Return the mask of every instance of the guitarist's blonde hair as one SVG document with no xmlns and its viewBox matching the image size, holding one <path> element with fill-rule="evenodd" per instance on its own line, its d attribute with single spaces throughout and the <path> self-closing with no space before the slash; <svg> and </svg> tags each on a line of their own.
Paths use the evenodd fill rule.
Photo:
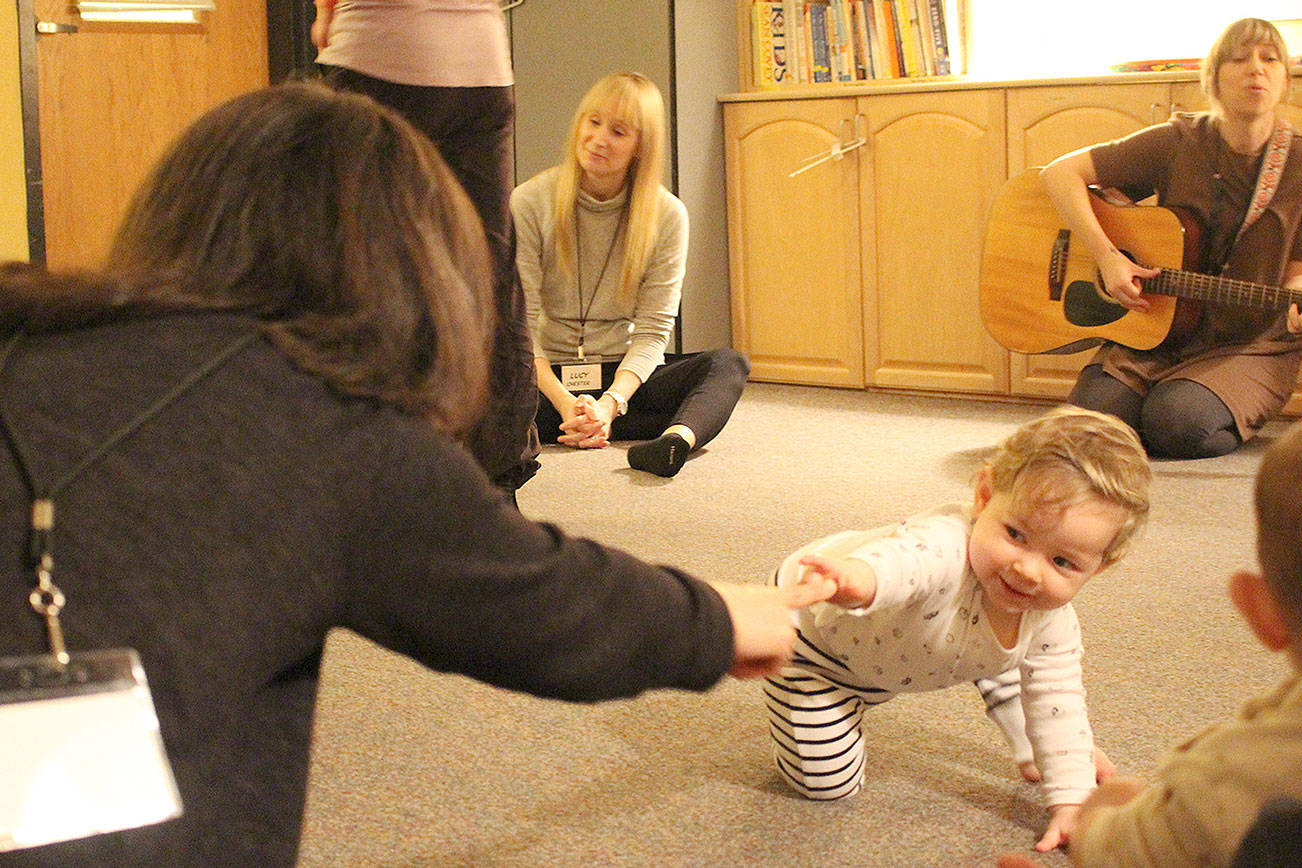
<svg viewBox="0 0 1302 868">
<path fill-rule="evenodd" d="M 1271 22 L 1257 18 L 1244 18 L 1230 24 L 1215 41 L 1202 63 L 1200 69 L 1200 82 L 1202 89 L 1212 104 L 1214 110 L 1218 115 L 1222 109 L 1217 81 L 1220 68 L 1238 49 L 1268 43 L 1274 47 L 1285 67 L 1285 85 L 1281 103 L 1287 99 L 1292 78 L 1287 73 L 1289 62 L 1289 55 L 1286 43 L 1279 31 Z"/>
<path fill-rule="evenodd" d="M 1067 509 L 1089 498 L 1100 498 L 1121 508 L 1125 516 L 1115 538 L 1104 554 L 1102 566 L 1107 567 L 1121 558 L 1132 538 L 1144 524 L 1149 510 L 1148 493 L 1152 474 L 1144 448 L 1136 432 L 1115 416 L 1064 404 L 1025 424 L 1000 444 L 994 456 L 985 464 L 993 491 L 1007 494 L 1013 503 L 1030 508 Z"/>
</svg>

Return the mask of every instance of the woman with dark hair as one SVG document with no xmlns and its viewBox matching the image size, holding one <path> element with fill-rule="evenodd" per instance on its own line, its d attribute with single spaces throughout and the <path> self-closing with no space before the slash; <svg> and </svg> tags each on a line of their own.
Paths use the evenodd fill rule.
<svg viewBox="0 0 1302 868">
<path fill-rule="evenodd" d="M 59 278 L 19 265 L 0 273 L 0 427 L 6 460 L 0 462 L 0 556 L 9 567 L 0 620 L 0 659 L 125 647 L 139 652 L 184 810 L 179 819 L 8 852 L 5 865 L 290 866 L 294 861 L 304 801 L 314 700 L 326 633 L 343 626 L 436 669 L 543 696 L 582 701 L 630 696 L 652 687 L 708 688 L 724 674 L 764 674 L 784 660 L 793 637 L 788 607 L 810 601 L 756 587 L 709 585 L 522 518 L 453 439 L 473 426 L 485 398 L 493 304 L 486 249 L 473 210 L 428 139 L 366 97 L 295 83 L 244 95 L 210 112 L 178 140 L 132 202 L 103 275 Z"/>
<path fill-rule="evenodd" d="M 1107 291 L 1121 306 L 1146 311 L 1142 280 L 1156 277 L 1160 271 L 1132 261 L 1109 240 L 1092 210 L 1087 189 L 1093 185 L 1118 189 L 1135 201 L 1156 194 L 1160 205 L 1180 210 L 1201 225 L 1201 261 L 1186 265 L 1190 270 L 1262 284 L 1302 288 L 1302 142 L 1278 113 L 1289 87 L 1289 54 L 1279 31 L 1267 21 L 1249 17 L 1232 23 L 1218 38 L 1201 66 L 1202 87 L 1213 107 L 1209 113 L 1183 114 L 1120 140 L 1075 151 L 1052 162 L 1043 172 L 1044 185 L 1073 233 L 1095 259 Z M 1084 369 L 1068 399 L 1075 405 L 1116 414 L 1138 431 L 1152 456 L 1182 459 L 1210 457 L 1231 452 L 1256 433 L 1293 393 L 1302 356 L 1301 323 L 1295 305 L 1285 312 L 1208 301 L 1192 318 L 1176 317 L 1189 327 L 1148 352 L 1106 343 Z"/>
</svg>

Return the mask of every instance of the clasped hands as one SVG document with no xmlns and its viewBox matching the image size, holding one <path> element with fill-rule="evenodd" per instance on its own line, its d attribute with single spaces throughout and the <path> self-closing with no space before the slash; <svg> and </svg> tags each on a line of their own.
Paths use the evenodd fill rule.
<svg viewBox="0 0 1302 868">
<path fill-rule="evenodd" d="M 586 394 L 577 397 L 571 407 L 570 412 L 566 413 L 560 427 L 562 435 L 556 439 L 560 444 L 576 448 L 601 448 L 609 445 L 611 434 L 611 426 L 616 413 L 612 402 L 600 400 Z"/>
</svg>

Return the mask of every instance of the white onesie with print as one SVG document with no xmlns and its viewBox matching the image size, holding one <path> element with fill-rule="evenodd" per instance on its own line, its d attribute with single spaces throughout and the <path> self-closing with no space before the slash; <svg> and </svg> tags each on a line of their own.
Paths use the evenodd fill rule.
<svg viewBox="0 0 1302 868">
<path fill-rule="evenodd" d="M 868 702 L 874 705 L 899 693 L 941 689 L 1019 669 L 1027 735 L 1043 779 L 1046 804 L 1080 804 L 1095 785 L 1093 738 L 1087 718 L 1081 668 L 1082 647 L 1079 622 L 1070 604 L 1048 611 L 1037 610 L 1023 614 L 1015 647 L 1004 649 L 993 633 L 981 606 L 983 591 L 968 565 L 967 550 L 972 518 L 961 506 L 951 504 L 889 527 L 841 533 L 810 543 L 787 558 L 777 572 L 778 585 L 796 584 L 804 570 L 798 559 L 812 553 L 863 560 L 873 568 L 879 585 L 873 603 L 865 608 L 849 610 L 824 602 L 796 614 L 805 653 L 798 653 L 791 670 L 855 692 L 864 691 Z"/>
</svg>

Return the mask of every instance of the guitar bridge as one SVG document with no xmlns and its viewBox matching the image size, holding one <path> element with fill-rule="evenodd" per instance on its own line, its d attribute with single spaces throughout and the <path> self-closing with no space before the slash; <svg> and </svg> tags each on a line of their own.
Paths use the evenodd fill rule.
<svg viewBox="0 0 1302 868">
<path fill-rule="evenodd" d="M 1050 300 L 1055 301 L 1061 301 L 1063 294 L 1063 284 L 1067 262 L 1067 257 L 1070 239 L 1070 230 L 1063 228 L 1058 231 L 1051 253 L 1049 264 L 1049 280 Z"/>
</svg>

